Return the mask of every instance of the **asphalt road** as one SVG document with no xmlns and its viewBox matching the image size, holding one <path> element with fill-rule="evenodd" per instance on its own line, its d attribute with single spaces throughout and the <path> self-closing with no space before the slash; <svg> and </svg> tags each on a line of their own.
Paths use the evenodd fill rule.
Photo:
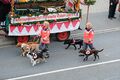
<svg viewBox="0 0 120 80">
<path fill-rule="evenodd" d="M 97 50 L 98 49 L 104 48 L 104 51 L 99 54 L 100 55 L 100 59 L 95 61 L 93 61 L 93 56 L 90 56 L 88 61 L 84 62 L 83 61 L 83 57 L 79 57 L 78 50 L 73 50 L 75 49 L 71 46 L 68 50 L 63 49 L 67 46 L 63 45 L 63 42 L 58 42 L 52 41 L 49 47 L 50 49 L 50 58 L 49 58 L 47 63 L 45 63 L 37 64 L 37 65 L 33 67 L 28 58 L 20 56 L 20 51 L 18 47 L 17 49 L 15 45 L 11 46 L 0 48 L 0 80 L 4 80 L 9 79 L 13 80 L 13 78 L 17 78 L 21 80 L 57 80 L 81 80 L 118 80 L 120 79 L 119 74 L 120 76 L 120 68 L 119 70 L 120 64 L 120 46 L 119 48 L 120 36 L 119 38 L 120 31 L 113 31 L 105 33 L 107 32 L 97 34 L 97 32 L 96 31 L 94 47 L 95 46 Z M 81 36 L 77 36 L 78 38 Z M 26 77 L 27 75 L 27 79 Z"/>
<path fill-rule="evenodd" d="M 84 62 L 83 61 L 83 57 L 79 57 L 78 50 L 75 51 L 73 47 L 71 47 L 67 50 L 63 49 L 67 46 L 63 45 L 63 42 L 58 42 L 52 41 L 49 47 L 50 49 L 50 58 L 49 58 L 47 63 L 45 63 L 37 64 L 37 65 L 33 67 L 28 58 L 20 56 L 20 50 L 14 45 L 1 48 L 0 49 L 0 80 L 5 80 L 9 79 L 14 80 L 20 79 L 18 80 L 120 80 L 120 68 L 119 70 L 120 64 L 120 46 L 119 48 L 120 39 L 119 34 L 120 36 L 120 19 L 119 14 L 117 11 L 116 14 L 117 19 L 111 20 L 107 19 L 108 13 L 108 0 L 98 0 L 96 4 L 95 5 L 90 7 L 90 10 L 89 19 L 92 23 L 95 30 L 96 31 L 94 47 L 95 45 L 96 49 L 99 49 L 104 48 L 104 51 L 99 54 L 100 55 L 100 59 L 95 61 L 94 63 L 93 58 L 93 56 L 90 56 L 88 61 Z M 84 29 L 86 20 L 86 7 L 83 6 L 83 14 L 81 24 L 81 28 Z M 72 37 L 78 38 L 81 38 L 80 34 L 81 36 L 82 31 L 74 31 Z M 4 38 L 2 42 L 4 43 L 5 39 Z"/>
</svg>

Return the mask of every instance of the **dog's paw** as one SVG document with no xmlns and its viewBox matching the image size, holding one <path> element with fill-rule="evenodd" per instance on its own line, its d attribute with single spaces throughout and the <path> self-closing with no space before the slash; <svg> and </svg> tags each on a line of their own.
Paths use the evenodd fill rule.
<svg viewBox="0 0 120 80">
<path fill-rule="evenodd" d="M 35 66 L 36 65 L 36 61 L 35 60 L 32 64 L 32 66 Z"/>
<path fill-rule="evenodd" d="M 83 61 L 87 61 L 89 59 L 85 58 L 84 57 Z"/>
<path fill-rule="evenodd" d="M 31 59 L 31 63 L 35 62 L 33 61 L 35 60 Z"/>
<path fill-rule="evenodd" d="M 19 56 L 24 56 L 22 54 Z"/>
<path fill-rule="evenodd" d="M 48 53 L 44 55 L 45 58 L 49 58 L 50 56 Z"/>
<path fill-rule="evenodd" d="M 79 54 L 79 56 L 86 56 L 83 54 Z"/>
<path fill-rule="evenodd" d="M 92 60 L 95 61 L 96 61 L 96 59 Z"/>
<path fill-rule="evenodd" d="M 47 63 L 47 60 L 44 60 L 45 63 Z"/>
<path fill-rule="evenodd" d="M 84 59 L 83 58 L 83 62 L 88 60 Z"/>
<path fill-rule="evenodd" d="M 69 48 L 64 48 L 67 49 Z"/>
<path fill-rule="evenodd" d="M 78 49 L 80 49 L 79 47 Z"/>
</svg>

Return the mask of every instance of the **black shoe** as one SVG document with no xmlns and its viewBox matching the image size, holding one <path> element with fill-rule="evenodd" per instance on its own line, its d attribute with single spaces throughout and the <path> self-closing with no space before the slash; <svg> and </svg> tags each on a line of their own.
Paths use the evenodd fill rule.
<svg viewBox="0 0 120 80">
<path fill-rule="evenodd" d="M 107 18 L 111 20 L 112 20 L 112 17 Z"/>
<path fill-rule="evenodd" d="M 115 17 L 111 17 L 115 19 L 117 18 Z"/>
</svg>

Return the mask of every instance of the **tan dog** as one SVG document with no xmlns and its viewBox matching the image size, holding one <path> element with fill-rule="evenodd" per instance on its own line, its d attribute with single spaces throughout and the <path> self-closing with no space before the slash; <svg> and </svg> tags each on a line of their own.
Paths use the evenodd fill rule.
<svg viewBox="0 0 120 80">
<path fill-rule="evenodd" d="M 34 42 L 30 42 L 26 43 L 18 43 L 16 46 L 21 48 L 22 53 L 21 56 L 26 56 L 26 54 L 30 52 L 30 49 L 33 50 L 35 49 L 35 51 L 39 51 L 39 44 Z"/>
</svg>

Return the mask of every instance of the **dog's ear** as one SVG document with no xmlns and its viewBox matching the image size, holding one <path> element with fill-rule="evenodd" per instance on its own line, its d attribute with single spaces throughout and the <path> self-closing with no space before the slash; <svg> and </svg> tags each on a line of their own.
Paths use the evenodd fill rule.
<svg viewBox="0 0 120 80">
<path fill-rule="evenodd" d="M 32 52 L 35 52 L 35 49 L 33 49 Z"/>
<path fill-rule="evenodd" d="M 30 52 L 32 52 L 32 48 L 30 48 Z"/>
</svg>

